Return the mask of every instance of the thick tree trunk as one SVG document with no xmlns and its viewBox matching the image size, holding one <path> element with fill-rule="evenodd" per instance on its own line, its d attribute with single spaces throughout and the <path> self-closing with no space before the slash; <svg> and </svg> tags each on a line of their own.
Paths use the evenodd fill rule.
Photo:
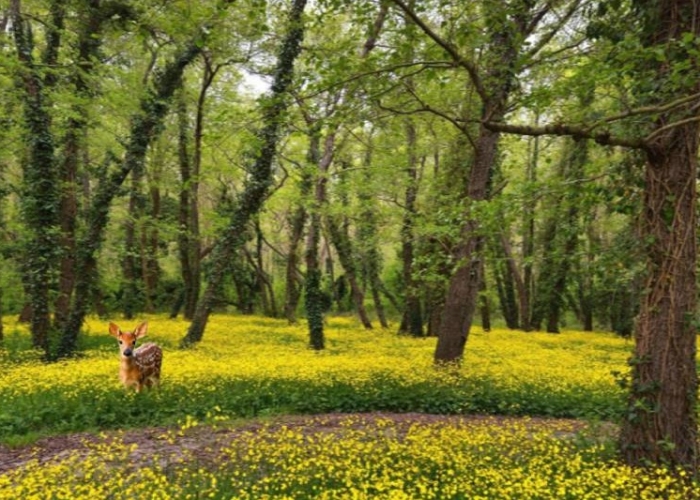
<svg viewBox="0 0 700 500">
<path fill-rule="evenodd" d="M 113 6 L 103 7 L 98 0 L 89 0 L 86 6 L 85 15 L 79 35 L 77 63 L 72 78 L 75 93 L 78 97 L 73 104 L 63 140 L 62 153 L 63 160 L 59 165 L 60 187 L 60 204 L 59 208 L 61 229 L 59 243 L 61 252 L 59 267 L 58 292 L 54 305 L 54 324 L 57 331 L 62 330 L 68 318 L 76 277 L 76 226 L 78 214 L 78 198 L 81 157 L 86 149 L 84 144 L 88 121 L 87 99 L 95 92 L 86 78 L 92 73 L 97 55 L 102 43 L 101 33 L 104 22 L 111 17 Z M 127 18 L 126 7 L 119 14 Z"/>
<path fill-rule="evenodd" d="M 465 223 L 461 231 L 461 240 L 458 244 L 454 256 L 458 266 L 449 282 L 439 329 L 438 340 L 434 356 L 435 362 L 439 364 L 461 362 L 476 306 L 478 294 L 481 284 L 483 266 L 481 262 L 482 257 L 483 237 L 479 231 L 479 224 L 472 214 L 467 213 Z M 490 172 L 495 160 L 499 137 L 499 133 L 490 131 L 482 126 L 476 144 L 475 155 L 469 178 L 466 195 L 469 200 L 477 202 L 486 199 Z"/>
<path fill-rule="evenodd" d="M 290 29 L 283 42 L 275 71 L 270 98 L 263 111 L 263 127 L 259 134 L 261 147 L 241 195 L 224 234 L 216 243 L 211 255 L 212 269 L 205 291 L 198 305 L 187 333 L 181 342 L 181 347 L 187 347 L 201 340 L 228 262 L 235 251 L 243 245 L 245 229 L 251 219 L 261 208 L 272 181 L 272 164 L 276 151 L 283 115 L 287 108 L 286 95 L 292 80 L 294 63 L 300 51 L 303 32 L 302 14 L 307 0 L 293 0 L 289 17 Z"/>
<path fill-rule="evenodd" d="M 27 267 L 25 288 L 28 292 L 31 309 L 31 334 L 33 347 L 43 350 L 47 358 L 51 356 L 50 350 L 51 314 L 49 291 L 53 284 L 53 266 L 57 258 L 55 235 L 59 226 L 58 214 L 59 202 L 58 178 L 54 150 L 54 140 L 51 129 L 51 117 L 44 93 L 45 86 L 51 86 L 52 82 L 42 80 L 33 57 L 33 42 L 29 25 L 19 11 L 20 7 L 17 2 L 11 13 L 15 44 L 21 66 L 20 77 L 29 155 L 23 166 L 23 180 L 22 211 L 29 233 L 26 251 Z M 46 48 L 43 59 L 43 63 L 54 64 L 60 43 L 60 30 L 62 22 L 62 8 L 59 1 L 51 4 L 53 16 L 48 27 Z"/>
<path fill-rule="evenodd" d="M 323 350 L 325 346 L 324 329 L 323 325 L 324 299 L 321 287 L 321 272 L 319 260 L 320 228 L 321 230 L 320 214 L 316 211 L 311 211 L 310 224 L 307 236 L 305 258 L 306 270 L 304 290 L 305 294 L 305 308 L 309 331 L 309 346 L 315 350 Z M 319 187 L 317 183 L 316 192 L 318 197 Z"/>
<path fill-rule="evenodd" d="M 632 361 L 632 383 L 629 405 L 621 433 L 621 448 L 627 463 L 643 465 L 652 462 L 697 466 L 697 423 L 696 408 L 698 387 L 696 365 L 696 269 L 697 259 L 696 238 L 698 130 L 697 122 L 671 129 L 661 146 L 648 153 L 647 158 L 642 241 L 648 244 L 647 281 L 635 332 L 636 346 Z"/>
</svg>

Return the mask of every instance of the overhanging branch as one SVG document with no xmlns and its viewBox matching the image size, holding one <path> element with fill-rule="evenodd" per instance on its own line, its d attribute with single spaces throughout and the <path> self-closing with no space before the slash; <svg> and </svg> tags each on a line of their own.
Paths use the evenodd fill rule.
<svg viewBox="0 0 700 500">
<path fill-rule="evenodd" d="M 542 136 L 546 135 L 561 136 L 567 136 L 576 139 L 590 139 L 601 145 L 616 146 L 645 150 L 649 148 L 649 144 L 645 139 L 617 136 L 607 131 L 593 132 L 590 127 L 579 125 L 556 123 L 539 126 L 510 124 L 503 122 L 491 122 L 487 121 L 482 123 L 486 128 L 492 131 L 527 136 Z"/>
</svg>

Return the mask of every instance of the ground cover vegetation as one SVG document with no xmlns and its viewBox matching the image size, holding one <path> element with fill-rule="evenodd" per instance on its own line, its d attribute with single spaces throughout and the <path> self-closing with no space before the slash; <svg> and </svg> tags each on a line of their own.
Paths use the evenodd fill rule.
<svg viewBox="0 0 700 500">
<path fill-rule="evenodd" d="M 367 375 L 366 388 L 374 403 L 357 399 L 354 380 L 329 370 L 330 382 L 310 376 L 306 386 L 269 374 L 203 383 L 173 384 L 154 397 L 177 397 L 199 419 L 195 403 L 222 396 L 231 415 L 320 411 L 345 393 L 344 410 L 384 409 L 441 412 L 478 411 L 536 415 L 622 417 L 619 449 L 628 465 L 671 464 L 697 469 L 697 162 L 700 133 L 700 11 L 693 0 L 510 0 L 506 1 L 284 0 L 11 0 L 0 4 L 0 316 L 21 317 L 42 363 L 25 368 L 39 380 L 92 358 L 95 317 L 114 319 L 169 312 L 180 335 L 175 356 L 210 363 L 216 354 L 201 360 L 197 346 L 221 327 L 208 325 L 211 314 L 243 313 L 285 318 L 295 336 L 305 328 L 309 347 L 320 352 L 334 348 L 324 317 L 332 313 L 354 314 L 368 335 L 378 329 L 431 342 L 417 374 L 406 368 L 402 384 L 389 371 Z M 469 384 L 427 366 L 478 365 L 479 332 L 492 330 L 497 339 L 502 325 L 514 331 L 606 330 L 630 339 L 633 347 L 623 391 L 613 397 L 590 386 L 573 402 L 577 390 L 539 381 L 525 391 L 509 389 L 508 378 L 473 374 Z M 40 401 L 54 389 L 16 401 L 18 408 L 36 408 L 38 413 L 21 420 L 3 411 L 1 425 L 12 434 L 41 433 L 44 420 L 55 430 L 119 427 L 123 422 L 116 392 L 94 393 L 110 411 L 78 415 Z M 10 359 L 26 356 L 12 345 L 15 335 L 0 321 L 0 339 Z M 131 396 L 142 420 L 148 422 L 147 398 Z M 434 388 L 442 398 L 421 397 Z"/>
<path fill-rule="evenodd" d="M 26 326 L 13 324 L 1 354 L 5 368 L 0 378 L 0 438 L 14 447 L 46 435 L 89 430 L 82 447 L 64 449 L 54 457 L 28 453 L 17 466 L 0 469 L 0 498 L 355 498 L 691 498 L 700 488 L 685 472 L 666 467 L 636 468 L 622 464 L 614 443 L 617 422 L 624 410 L 624 392 L 618 383 L 632 343 L 613 334 L 567 331 L 558 336 L 496 329 L 488 333 L 475 329 L 469 365 L 453 371 L 436 371 L 429 359 L 436 339 L 416 339 L 383 331 L 368 332 L 353 318 L 330 318 L 327 325 L 327 348 L 320 352 L 309 349 L 305 327 L 259 316 L 212 315 L 206 340 L 188 351 L 177 348 L 185 322 L 160 316 L 149 316 L 151 339 L 164 347 L 163 381 L 160 390 L 138 394 L 124 391 L 118 379 L 117 349 L 104 321 L 89 317 L 80 358 L 46 366 L 41 360 L 41 351 L 31 350 Z M 141 426 L 152 429 L 146 442 L 128 440 L 128 433 Z M 306 413 L 330 415 L 286 420 L 282 415 Z M 578 421 L 526 418 L 519 416 L 576 417 Z M 471 418 L 473 414 L 512 415 L 520 418 Z"/>
<path fill-rule="evenodd" d="M 303 325 L 288 325 L 285 321 L 253 316 L 218 316 L 211 326 L 209 340 L 193 350 L 179 350 L 176 345 L 186 321 L 150 318 L 150 341 L 156 341 L 165 349 L 161 390 L 143 395 L 124 391 L 118 380 L 118 353 L 114 339 L 105 333 L 106 322 L 90 318 L 82 358 L 49 365 L 42 363 L 37 352 L 18 349 L 23 340 L 26 348 L 27 334 L 18 332 L 8 338 L 8 344 L 18 343 L 18 347 L 2 351 L 5 368 L 0 376 L 0 394 L 4 403 L 0 416 L 0 430 L 3 441 L 34 433 L 38 435 L 147 425 L 173 424 L 189 416 L 200 420 L 216 409 L 232 417 L 250 417 L 271 414 L 382 411 L 451 414 L 471 413 L 589 418 L 596 420 L 616 420 L 623 411 L 622 391 L 611 372 L 624 373 L 630 343 L 612 335 L 568 332 L 566 341 L 543 334 L 524 335 L 503 330 L 477 334 L 469 368 L 458 370 L 434 370 L 429 356 L 435 340 L 398 337 L 388 332 L 365 332 L 353 319 L 334 318 L 328 326 L 328 347 L 322 353 L 308 349 Z"/>
</svg>

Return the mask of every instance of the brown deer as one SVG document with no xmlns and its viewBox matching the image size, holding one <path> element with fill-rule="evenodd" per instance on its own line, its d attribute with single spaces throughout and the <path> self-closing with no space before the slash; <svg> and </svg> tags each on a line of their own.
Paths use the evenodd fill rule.
<svg viewBox="0 0 700 500">
<path fill-rule="evenodd" d="M 162 359 L 162 349 L 154 343 L 146 343 L 136 349 L 136 341 L 146 336 L 147 328 L 147 322 L 143 322 L 132 332 L 123 331 L 114 323 L 109 323 L 109 333 L 118 340 L 121 357 L 119 376 L 125 387 L 134 386 L 137 392 L 141 391 L 143 387 L 152 387 L 159 384 Z"/>
</svg>

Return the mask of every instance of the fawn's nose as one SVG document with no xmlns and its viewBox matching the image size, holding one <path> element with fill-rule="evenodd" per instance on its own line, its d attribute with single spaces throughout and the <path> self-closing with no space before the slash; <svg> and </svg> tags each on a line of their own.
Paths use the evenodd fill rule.
<svg viewBox="0 0 700 500">
<path fill-rule="evenodd" d="M 128 357 L 132 355 L 132 349 L 130 348 L 128 348 L 124 350 L 123 354 Z"/>
</svg>

